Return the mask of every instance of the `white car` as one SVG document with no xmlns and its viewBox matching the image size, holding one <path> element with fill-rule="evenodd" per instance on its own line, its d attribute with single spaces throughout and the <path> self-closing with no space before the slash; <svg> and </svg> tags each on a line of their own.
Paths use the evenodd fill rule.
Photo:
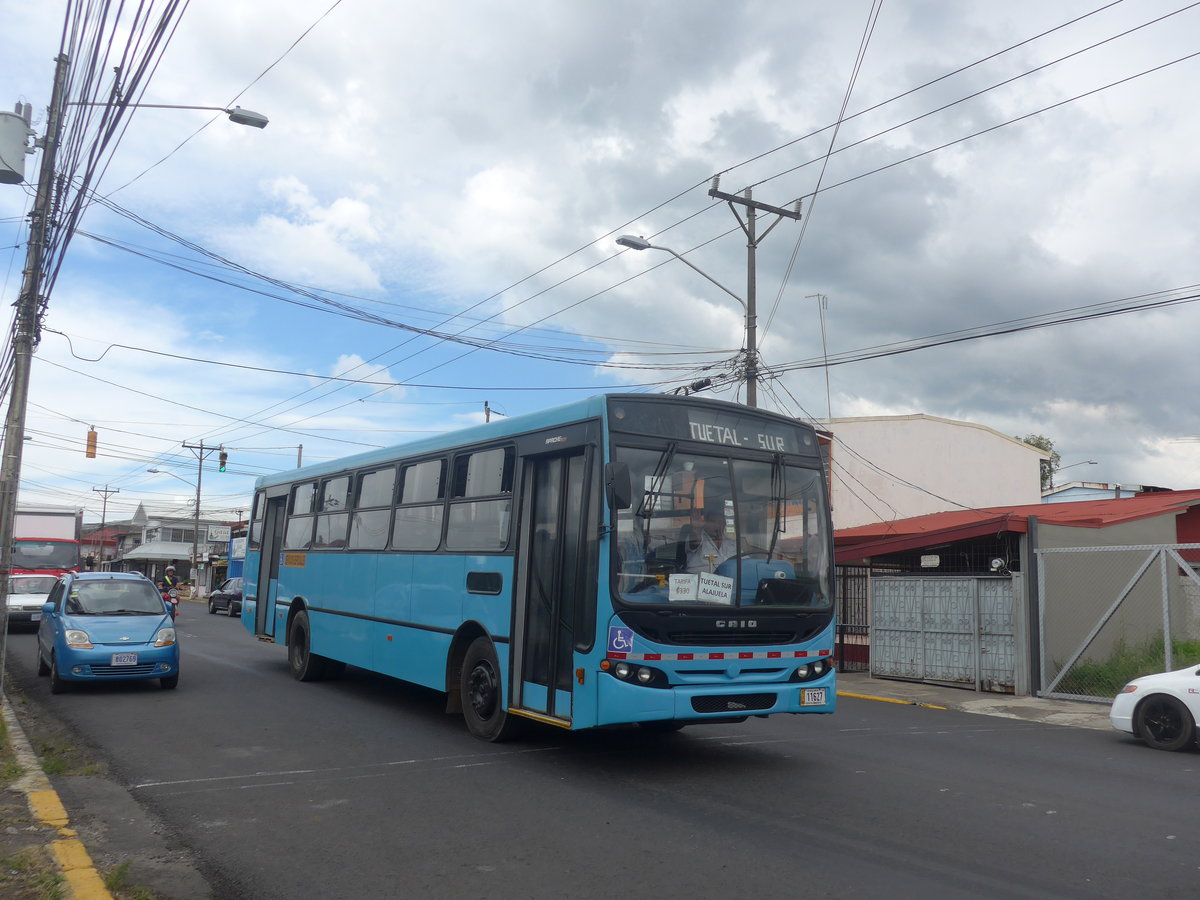
<svg viewBox="0 0 1200 900">
<path fill-rule="evenodd" d="M 1129 733 L 1139 738 L 1151 748 L 1166 750 L 1179 750 L 1195 745 L 1197 732 L 1196 723 L 1200 713 L 1200 666 L 1193 665 L 1185 669 L 1140 677 L 1128 683 L 1116 697 L 1110 711 L 1110 722 L 1115 729 Z"/>
<path fill-rule="evenodd" d="M 7 602 L 8 612 L 8 624 L 10 629 L 16 625 L 38 625 L 42 616 L 42 607 L 57 580 L 54 575 L 12 574 L 9 578 Z"/>
</svg>

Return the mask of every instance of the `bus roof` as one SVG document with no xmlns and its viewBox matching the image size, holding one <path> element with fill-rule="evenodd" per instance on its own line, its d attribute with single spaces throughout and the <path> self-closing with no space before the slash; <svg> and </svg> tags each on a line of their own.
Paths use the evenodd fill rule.
<svg viewBox="0 0 1200 900">
<path fill-rule="evenodd" d="M 256 480 L 255 489 L 336 473 L 349 469 L 391 462 L 399 455 L 414 456 L 441 451 L 460 446 L 493 441 L 560 424 L 604 417 L 610 400 L 649 401 L 747 409 L 744 405 L 722 400 L 662 394 L 639 393 L 635 394 L 613 393 L 596 395 L 559 406 L 495 420 L 383 448 L 371 450 L 324 462 L 261 476 Z M 758 409 L 753 412 L 768 418 L 806 428 L 805 423 L 771 411 Z"/>
</svg>

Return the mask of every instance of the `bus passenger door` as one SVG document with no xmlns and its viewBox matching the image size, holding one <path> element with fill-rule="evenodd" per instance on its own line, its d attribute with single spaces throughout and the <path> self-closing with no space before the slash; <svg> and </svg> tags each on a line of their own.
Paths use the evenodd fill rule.
<svg viewBox="0 0 1200 900">
<path fill-rule="evenodd" d="M 522 487 L 521 540 L 516 588 L 519 605 L 515 616 L 514 655 L 514 689 L 510 706 L 541 714 L 564 723 L 572 721 L 573 659 L 577 614 L 594 588 L 595 569 L 587 563 L 587 454 L 581 449 L 561 455 L 527 458 Z"/>
<path fill-rule="evenodd" d="M 255 628 L 255 635 L 274 636 L 275 612 L 278 587 L 278 576 L 286 523 L 287 496 L 267 499 L 267 504 L 256 585 L 257 594 Z"/>
</svg>

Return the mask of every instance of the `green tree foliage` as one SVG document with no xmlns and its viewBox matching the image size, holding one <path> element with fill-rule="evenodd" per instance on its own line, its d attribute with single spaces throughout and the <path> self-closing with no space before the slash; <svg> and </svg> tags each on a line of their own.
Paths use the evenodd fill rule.
<svg viewBox="0 0 1200 900">
<path fill-rule="evenodd" d="M 1050 458 L 1041 462 L 1041 490 L 1046 490 L 1053 486 L 1054 475 L 1060 467 L 1061 457 L 1059 453 L 1055 451 L 1053 441 L 1045 436 L 1031 433 L 1020 439 L 1025 443 L 1044 451 L 1050 454 Z"/>
</svg>

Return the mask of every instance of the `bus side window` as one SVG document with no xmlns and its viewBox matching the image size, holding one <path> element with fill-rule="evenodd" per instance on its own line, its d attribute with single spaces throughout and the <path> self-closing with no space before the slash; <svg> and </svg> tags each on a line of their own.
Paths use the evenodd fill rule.
<svg viewBox="0 0 1200 900">
<path fill-rule="evenodd" d="M 446 461 L 441 458 L 404 466 L 402 471 L 399 504 L 396 510 L 392 534 L 392 549 L 435 551 L 441 542 L 444 511 Z"/>
<path fill-rule="evenodd" d="M 511 447 L 500 447 L 461 454 L 455 458 L 446 541 L 447 549 L 497 552 L 504 549 L 508 543 L 511 520 L 513 476 L 515 469 L 515 450 Z"/>
<path fill-rule="evenodd" d="M 265 496 L 264 492 L 259 492 L 254 496 L 252 518 L 249 536 L 249 549 L 260 549 L 261 543 L 265 513 Z"/>
<path fill-rule="evenodd" d="M 306 550 L 311 547 L 313 536 L 313 513 L 317 482 L 305 482 L 295 486 L 292 491 L 289 514 L 284 540 L 284 550 Z"/>
<path fill-rule="evenodd" d="M 357 474 L 348 544 L 349 549 L 370 550 L 382 550 L 387 546 L 396 474 L 395 467 Z"/>
<path fill-rule="evenodd" d="M 338 476 L 326 480 L 322 488 L 315 526 L 314 549 L 343 549 L 346 544 L 346 537 L 349 521 L 348 506 L 350 483 L 350 476 Z"/>
</svg>

